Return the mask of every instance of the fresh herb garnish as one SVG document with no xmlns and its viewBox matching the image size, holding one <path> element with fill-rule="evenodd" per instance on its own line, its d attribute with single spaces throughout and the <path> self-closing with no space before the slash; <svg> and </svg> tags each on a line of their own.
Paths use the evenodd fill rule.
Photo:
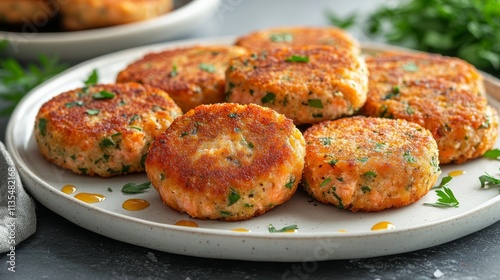
<svg viewBox="0 0 500 280">
<path fill-rule="evenodd" d="M 211 64 L 206 63 L 203 63 L 199 64 L 199 69 L 206 72 L 210 73 L 214 73 L 216 70 L 215 66 Z"/>
<path fill-rule="evenodd" d="M 89 76 L 84 82 L 86 88 L 89 88 L 87 87 L 92 86 L 98 83 L 99 78 L 98 73 L 96 69 L 93 69 L 93 70 Z"/>
<path fill-rule="evenodd" d="M 10 114 L 24 95 L 38 85 L 66 69 L 67 65 L 59 62 L 57 58 L 40 55 L 37 62 L 29 64 L 24 67 L 16 59 L 9 57 L 3 58 L 2 54 L 8 45 L 8 41 L 4 40 L 0 40 L 0 99 L 6 106 L 0 110 L 0 115 L 6 116 Z"/>
<path fill-rule="evenodd" d="M 308 99 L 308 106 L 315 108 L 323 108 L 323 105 L 321 99 Z"/>
<path fill-rule="evenodd" d="M 436 193 L 439 198 L 436 203 L 424 203 L 424 205 L 432 206 L 437 207 L 456 207 L 460 206 L 458 201 L 454 195 L 451 189 L 443 185 L 442 189 L 436 190 Z"/>
<path fill-rule="evenodd" d="M 480 182 L 481 184 L 481 188 L 486 188 L 486 185 L 500 185 L 500 179 L 498 179 L 485 172 L 486 175 L 483 175 L 479 177 Z"/>
<path fill-rule="evenodd" d="M 439 185 L 433 187 L 430 189 L 439 189 L 444 187 L 448 187 L 448 184 L 452 179 L 454 177 L 448 176 L 444 177 L 443 177 Z"/>
<path fill-rule="evenodd" d="M 77 100 L 79 101 L 70 102 L 66 103 L 65 106 L 66 108 L 70 108 L 75 106 L 82 107 L 84 103 L 82 100 Z"/>
<path fill-rule="evenodd" d="M 269 232 L 272 233 L 292 232 L 299 229 L 297 225 L 294 225 L 286 226 L 280 229 L 276 229 L 272 224 L 269 224 L 268 229 Z"/>
<path fill-rule="evenodd" d="M 329 20 L 331 24 L 343 29 L 346 29 L 354 25 L 356 22 L 357 15 L 354 13 L 348 15 L 344 18 L 343 18 L 339 16 L 331 10 L 326 10 L 326 15 Z"/>
<path fill-rule="evenodd" d="M 269 92 L 268 91 L 264 97 L 262 97 L 261 101 L 263 104 L 266 103 L 273 103 L 276 97 L 277 96 L 273 93 Z"/>
<path fill-rule="evenodd" d="M 135 194 L 142 193 L 147 189 L 151 187 L 151 183 L 149 181 L 141 184 L 132 183 L 128 183 L 123 186 L 121 191 L 124 193 L 129 194 Z"/>
<path fill-rule="evenodd" d="M 500 160 L 500 149 L 494 149 L 487 151 L 483 156 L 483 157 L 491 159 Z"/>
<path fill-rule="evenodd" d="M 230 189 L 230 192 L 228 196 L 228 206 L 230 206 L 237 202 L 240 198 L 240 196 L 236 190 L 232 189 Z"/>
<path fill-rule="evenodd" d="M 111 99 L 115 97 L 115 94 L 104 90 L 102 91 L 101 91 L 92 95 L 93 98 L 98 100 L 103 99 Z"/>
<path fill-rule="evenodd" d="M 89 109 L 85 111 L 87 112 L 86 113 L 91 116 L 99 114 L 100 110 L 98 109 Z"/>
<path fill-rule="evenodd" d="M 294 62 L 305 63 L 309 62 L 309 57 L 305 56 L 293 55 L 292 56 L 285 59 L 286 62 Z"/>
</svg>

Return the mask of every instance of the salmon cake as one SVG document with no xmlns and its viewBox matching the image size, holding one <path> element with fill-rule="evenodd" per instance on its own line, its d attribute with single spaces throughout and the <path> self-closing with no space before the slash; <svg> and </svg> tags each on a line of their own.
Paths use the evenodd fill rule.
<svg viewBox="0 0 500 280">
<path fill-rule="evenodd" d="M 148 86 L 135 83 L 125 83 L 123 84 L 104 84 L 85 87 L 65 92 L 52 98 L 41 107 L 37 115 L 35 125 L 35 137 L 41 154 L 49 161 L 58 166 L 72 171 L 77 174 L 106 177 L 128 173 L 144 171 L 144 163 L 149 147 L 155 136 L 164 131 L 176 118 L 182 114 L 181 110 L 164 91 Z"/>
<path fill-rule="evenodd" d="M 238 38 L 235 43 L 236 45 L 244 47 L 253 51 L 258 51 L 266 49 L 270 49 L 295 46 L 321 45 L 328 46 L 341 50 L 349 50 L 358 53 L 360 52 L 359 43 L 346 32 L 344 30 L 334 27 L 276 27 L 278 28 L 262 29 Z"/>
<path fill-rule="evenodd" d="M 45 25 L 51 19 L 55 16 L 56 12 L 55 8 L 51 4 L 48 0 L 2 0 L 0 3 L 0 23 L 16 24 L 31 23 L 35 22 L 39 25 Z"/>
<path fill-rule="evenodd" d="M 81 0 L 55 0 L 59 4 L 62 17 L 62 23 L 65 30 L 79 30 L 104 27 L 117 25 L 135 22 L 150 19 L 165 14 L 173 9 L 173 0 Z"/>
<path fill-rule="evenodd" d="M 292 119 L 297 124 L 310 124 L 352 115 L 363 106 L 367 98 L 368 84 L 368 73 L 364 61 L 352 51 L 335 49 L 325 46 L 304 46 L 300 47 L 285 48 L 256 52 L 233 59 L 226 72 L 226 101 L 244 104 L 254 103 L 274 109 Z"/>
<path fill-rule="evenodd" d="M 125 69 L 120 72 L 117 77 L 117 82 L 127 82 L 132 81 L 151 85 L 164 90 L 170 95 L 184 112 L 202 104 L 206 104 L 219 103 L 224 101 L 225 77 L 225 71 L 228 66 L 230 59 L 245 54 L 246 50 L 242 48 L 233 46 L 194 46 L 182 48 L 172 49 L 157 53 L 148 54 L 141 59 L 132 63 Z"/>
<path fill-rule="evenodd" d="M 439 165 L 437 145 L 430 132 L 417 124 L 402 120 L 358 117 L 327 121 L 312 126 L 305 131 L 306 149 L 305 165 L 302 184 L 307 192 L 318 201 L 355 212 L 360 211 L 370 212 L 408 205 L 420 199 L 433 187 L 441 172 Z"/>
<path fill-rule="evenodd" d="M 493 147 L 498 135 L 498 113 L 487 104 L 487 100 L 481 75 L 473 66 L 458 58 L 446 57 L 440 55 L 421 53 L 396 53 L 385 53 L 365 58 L 370 73 L 369 80 L 369 91 L 367 101 L 361 113 L 368 116 L 403 119 L 417 123 L 430 131 L 437 142 L 439 150 L 439 159 L 442 164 L 451 163 L 461 163 L 480 156 Z"/>
<path fill-rule="evenodd" d="M 164 203 L 173 209 L 199 219 L 215 219 L 227 221 L 245 220 L 260 215 L 289 200 L 296 190 L 303 170 L 305 151 L 305 142 L 303 136 L 290 119 L 270 109 L 253 104 L 245 105 L 230 103 L 221 103 L 209 105 L 201 105 L 189 111 L 184 115 L 176 119 L 168 129 L 157 137 L 151 147 L 146 160 L 146 172 L 151 182 L 159 193 Z"/>
</svg>

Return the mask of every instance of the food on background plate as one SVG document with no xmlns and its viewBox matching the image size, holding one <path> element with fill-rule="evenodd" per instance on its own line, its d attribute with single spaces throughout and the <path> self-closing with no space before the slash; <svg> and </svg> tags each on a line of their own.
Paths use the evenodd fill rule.
<svg viewBox="0 0 500 280">
<path fill-rule="evenodd" d="M 363 106 L 367 98 L 368 72 L 364 61 L 358 54 L 350 49 L 333 48 L 326 46 L 300 46 L 258 51 L 233 59 L 226 72 L 226 101 L 246 104 L 253 103 L 271 108 L 293 120 L 297 124 L 310 124 L 352 115 Z"/>
<path fill-rule="evenodd" d="M 89 86 L 65 92 L 54 97 L 43 105 L 38 112 L 35 123 L 35 135 L 40 152 L 49 162 L 78 174 L 106 177 L 144 171 L 144 161 L 149 147 L 155 136 L 162 132 L 172 123 L 174 119 L 182 114 L 180 109 L 164 91 L 145 85 L 134 83 L 106 84 Z"/>
<path fill-rule="evenodd" d="M 229 60 L 247 53 L 244 48 L 233 46 L 189 46 L 191 47 L 178 48 L 155 53 L 151 53 L 132 63 L 119 73 L 117 77 L 117 82 L 127 82 L 132 81 L 157 87 L 168 92 L 179 106 L 185 112 L 199 105 L 204 104 L 219 103 L 224 101 L 225 70 L 228 66 Z"/>
<path fill-rule="evenodd" d="M 35 20 L 42 20 L 47 21 L 51 19 L 55 16 L 54 8 L 48 0 L 2 0 L 0 3 L 0 23 L 19 24 L 27 23 L 31 23 Z M 44 16 L 44 18 L 37 18 L 41 16 Z"/>
<path fill-rule="evenodd" d="M 62 19 L 63 28 L 67 30 L 78 30 L 96 28 L 124 24 L 145 20 L 159 16 L 173 10 L 173 0 L 121 0 L 123 1 L 109 0 L 55 0 L 60 7 Z"/>
<path fill-rule="evenodd" d="M 351 51 L 357 53 L 361 52 L 360 51 L 359 43 L 346 32 L 341 29 L 333 27 L 277 27 L 273 28 L 259 30 L 237 38 L 235 44 L 249 49 L 253 51 L 260 51 L 266 49 L 271 49 L 288 47 L 320 45 L 329 46 L 340 51 Z"/>
<path fill-rule="evenodd" d="M 474 67 L 461 59 L 426 53 L 390 52 L 367 57 L 366 62 L 370 73 L 368 99 L 362 110 L 363 115 L 377 117 L 403 119 L 417 123 L 430 131 L 437 142 L 439 150 L 439 159 L 442 164 L 451 163 L 461 163 L 480 156 L 493 147 L 498 134 L 498 113 L 488 105 L 482 77 Z"/>
<path fill-rule="evenodd" d="M 312 126 L 305 131 L 304 135 L 306 142 L 306 152 L 304 172 L 302 183 L 306 191 L 318 201 L 355 212 L 360 211 L 380 211 L 388 208 L 405 206 L 418 200 L 426 194 L 433 187 L 441 172 L 439 165 L 437 145 L 430 132 L 417 124 L 402 120 L 397 120 L 377 118 L 353 117 L 319 123 Z"/>
<path fill-rule="evenodd" d="M 180 212 L 185 212 L 195 219 L 216 219 L 230 221 L 246 220 L 264 213 L 289 200 L 294 193 L 300 180 L 304 164 L 305 144 L 303 136 L 290 119 L 270 109 L 253 104 L 245 105 L 230 103 L 201 105 L 189 111 L 184 115 L 176 119 L 166 131 L 157 136 L 149 151 L 146 161 L 146 172 L 152 184 L 156 188 L 165 204 Z"/>
</svg>

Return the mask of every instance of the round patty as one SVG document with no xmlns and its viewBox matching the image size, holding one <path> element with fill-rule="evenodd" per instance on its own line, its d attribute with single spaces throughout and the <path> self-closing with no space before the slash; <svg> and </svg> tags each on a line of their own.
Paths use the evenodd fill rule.
<svg viewBox="0 0 500 280">
<path fill-rule="evenodd" d="M 146 160 L 146 171 L 151 182 L 157 190 L 165 204 L 178 211 L 188 213 L 192 218 L 207 219 L 216 219 L 230 221 L 245 220 L 264 213 L 288 200 L 295 192 L 303 170 L 305 150 L 304 138 L 290 119 L 267 108 L 255 105 L 240 105 L 232 103 L 221 103 L 210 105 L 201 105 L 175 120 L 167 130 L 158 136 L 151 147 Z"/>
<path fill-rule="evenodd" d="M 341 50 L 347 50 L 359 53 L 360 50 L 358 42 L 347 33 L 341 29 L 334 27 L 280 27 L 274 28 L 260 30 L 238 38 L 235 44 L 249 49 L 255 51 L 278 48 L 295 46 L 326 45 Z"/>
<path fill-rule="evenodd" d="M 78 30 L 96 28 L 136 22 L 156 17 L 169 12 L 173 7 L 173 0 L 123 0 L 119 1 L 113 0 L 68 0 L 62 1 L 58 0 L 62 16 L 63 27 L 68 30 Z"/>
<path fill-rule="evenodd" d="M 291 118 L 297 124 L 309 124 L 338 118 L 354 114 L 357 110 L 363 106 L 367 96 L 368 73 L 364 61 L 356 54 L 351 51 L 336 49 L 324 46 L 305 46 L 299 47 L 277 49 L 255 53 L 233 59 L 226 73 L 226 95 L 227 101 L 245 104 L 253 103 L 269 107 Z"/>
<path fill-rule="evenodd" d="M 37 27 L 41 27 L 47 24 L 48 20 L 52 19 L 55 15 L 57 11 L 55 9 L 47 0 L 2 0 L 0 3 L 0 23 L 3 22 L 11 24 L 22 24 L 26 22 L 32 23 L 36 23 Z"/>
<path fill-rule="evenodd" d="M 154 86 L 162 89 L 169 93 L 169 94 L 181 108 L 185 112 L 199 105 L 204 104 L 219 103 L 224 101 L 224 93 L 225 71 L 228 65 L 230 59 L 246 53 L 245 49 L 233 46 L 194 46 L 190 47 L 167 50 L 159 53 L 152 53 L 133 63 L 124 70 L 120 72 L 117 78 L 117 82 L 122 82 L 133 81 Z"/>
<path fill-rule="evenodd" d="M 492 107 L 488 106 L 481 75 L 473 66 L 457 58 L 445 57 L 439 55 L 404 53 L 385 53 L 365 59 L 370 73 L 368 99 L 362 111 L 363 115 L 403 119 L 416 123 L 430 130 L 438 145 L 439 151 L 439 158 L 441 163 L 462 163 L 470 159 L 480 156 L 493 147 L 498 133 L 498 114 Z"/>
<path fill-rule="evenodd" d="M 46 159 L 59 166 L 70 170 L 77 174 L 96 175 L 104 177 L 128 173 L 144 171 L 144 161 L 149 147 L 155 136 L 162 132 L 172 123 L 174 119 L 182 114 L 181 110 L 165 92 L 155 88 L 134 83 L 97 85 L 69 91 L 56 96 L 42 106 L 37 114 L 34 133 L 41 153 Z"/>
<path fill-rule="evenodd" d="M 405 206 L 418 200 L 426 194 L 435 183 L 441 172 L 439 166 L 437 145 L 430 132 L 417 124 L 401 120 L 396 120 L 377 118 L 353 117 L 319 123 L 308 128 L 304 134 L 306 142 L 306 152 L 303 182 L 305 190 L 316 199 L 327 204 L 332 204 L 340 208 L 354 211 L 380 211 L 387 208 Z"/>
</svg>

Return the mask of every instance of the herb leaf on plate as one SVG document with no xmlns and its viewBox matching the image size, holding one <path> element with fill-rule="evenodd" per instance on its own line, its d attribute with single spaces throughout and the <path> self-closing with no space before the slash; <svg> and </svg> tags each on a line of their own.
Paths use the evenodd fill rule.
<svg viewBox="0 0 500 280">
<path fill-rule="evenodd" d="M 126 184 L 122 187 L 122 192 L 128 194 L 135 194 L 142 193 L 147 189 L 151 187 L 151 183 L 149 181 L 141 184 L 132 183 L 128 183 Z"/>
</svg>

